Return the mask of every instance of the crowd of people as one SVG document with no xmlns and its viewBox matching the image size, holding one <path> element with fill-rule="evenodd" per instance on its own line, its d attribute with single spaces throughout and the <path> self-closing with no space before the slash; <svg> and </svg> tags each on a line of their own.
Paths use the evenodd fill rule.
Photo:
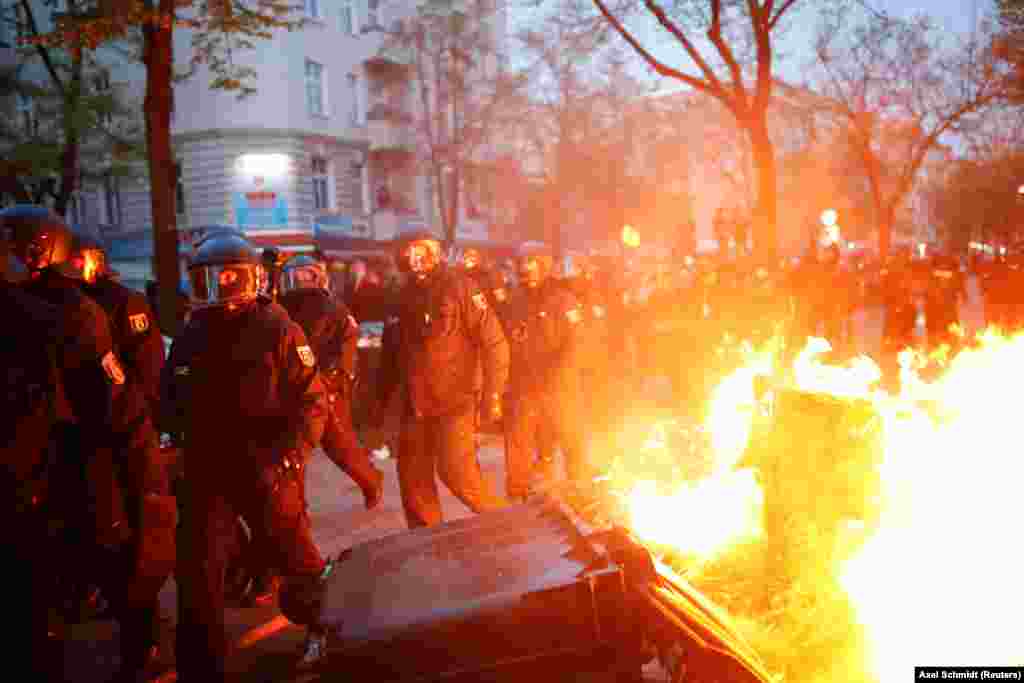
<svg viewBox="0 0 1024 683">
<path fill-rule="evenodd" d="M 1 347 L 7 372 L 3 484 L 16 521 L 6 526 L 13 565 L 33 592 L 25 616 L 27 647 L 40 680 L 63 680 L 61 600 L 105 600 L 120 625 L 122 681 L 144 680 L 160 662 L 157 594 L 173 572 L 179 589 L 175 660 L 179 681 L 223 681 L 229 651 L 223 612 L 242 519 L 251 533 L 259 600 L 277 600 L 288 618 L 309 628 L 300 661 L 317 661 L 326 639 L 316 620 L 323 587 L 334 566 L 313 541 L 306 503 L 305 469 L 316 446 L 359 486 L 368 510 L 380 504 L 384 479 L 351 419 L 357 401 L 376 424 L 392 405 L 400 413 L 394 450 L 406 524 L 413 529 L 443 522 L 437 479 L 474 512 L 511 505 L 547 487 L 587 486 L 607 462 L 611 431 L 646 377 L 668 377 L 677 410 L 697 418 L 729 342 L 783 339 L 783 348 L 797 351 L 810 336 L 828 337 L 838 358 L 855 352 L 850 315 L 859 304 L 885 306 L 884 350 L 918 344 L 918 313 L 925 313 L 928 344 L 957 344 L 958 301 L 965 295 L 965 271 L 954 257 L 893 258 L 872 275 L 843 263 L 836 247 L 798 264 L 692 258 L 646 275 L 626 273 L 619 258 L 592 256 L 561 277 L 548 245 L 522 243 L 509 269 L 471 248 L 452 264 L 439 237 L 426 230 L 407 230 L 393 240 L 394 272 L 384 277 L 357 263 L 340 284 L 323 258 L 260 251 L 238 231 L 213 232 L 198 244 L 190 260 L 187 322 L 165 356 L 160 330 L 147 298 L 117 283 L 101 243 L 73 231 L 48 208 L 19 206 L 0 212 L 4 249 L 28 274 L 22 283 L 2 275 L 0 303 L 14 324 Z M 991 320 L 1010 327 L 1020 322 L 1019 265 L 1013 260 L 982 273 Z M 485 429 L 504 436 L 506 481 L 498 488 L 480 472 L 476 436 Z M 380 359 L 372 374 L 358 364 L 359 322 L 384 322 Z M 161 440 L 177 445 L 181 456 L 169 464 Z M 75 556 L 74 568 L 58 558 Z"/>
</svg>

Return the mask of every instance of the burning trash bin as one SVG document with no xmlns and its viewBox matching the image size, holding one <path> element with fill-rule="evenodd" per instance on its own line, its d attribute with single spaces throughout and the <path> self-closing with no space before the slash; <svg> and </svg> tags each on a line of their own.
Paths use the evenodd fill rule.
<svg viewBox="0 0 1024 683">
<path fill-rule="evenodd" d="M 306 614 L 291 601 L 284 609 L 289 618 L 300 623 L 318 622 L 327 628 L 326 654 L 317 665 L 319 676 L 347 678 L 364 671 L 381 681 L 424 680 L 478 681 L 569 680 L 572 675 L 594 672 L 626 680 L 639 680 L 643 666 L 658 657 L 677 681 L 766 683 L 772 679 L 726 618 L 704 597 L 658 562 L 624 530 L 592 531 L 564 504 L 553 498 L 539 497 L 523 504 L 426 529 L 419 529 L 356 546 L 341 556 L 322 593 Z"/>
</svg>

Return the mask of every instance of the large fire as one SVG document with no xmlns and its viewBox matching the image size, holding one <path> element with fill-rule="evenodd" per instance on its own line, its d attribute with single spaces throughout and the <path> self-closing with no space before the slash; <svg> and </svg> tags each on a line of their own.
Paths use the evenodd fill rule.
<svg viewBox="0 0 1024 683">
<path fill-rule="evenodd" d="M 883 420 L 882 494 L 877 527 L 854 553 L 835 567 L 837 579 L 850 598 L 866 635 L 865 672 L 883 683 L 911 680 L 915 666 L 964 665 L 1004 666 L 1024 664 L 1024 637 L 1019 618 L 1024 612 L 1024 555 L 1017 531 L 1024 518 L 1024 458 L 1018 454 L 1020 414 L 1016 400 L 1024 373 L 1024 334 L 1008 338 L 990 330 L 978 336 L 978 344 L 954 357 L 923 357 L 909 350 L 900 358 L 903 391 L 896 397 L 878 389 L 879 367 L 867 357 L 837 367 L 819 360 L 830 349 L 826 340 L 812 340 L 784 375 L 787 386 L 836 398 L 869 400 Z M 705 423 L 715 460 L 708 474 L 697 481 L 661 482 L 633 481 L 628 497 L 631 526 L 639 536 L 687 555 L 709 560 L 736 544 L 762 535 L 760 513 L 764 494 L 751 470 L 738 468 L 759 406 L 754 386 L 758 376 L 781 378 L 774 348 L 748 353 L 747 362 L 721 382 L 711 399 Z M 929 361 L 943 365 L 937 377 L 926 382 L 918 373 Z"/>
</svg>

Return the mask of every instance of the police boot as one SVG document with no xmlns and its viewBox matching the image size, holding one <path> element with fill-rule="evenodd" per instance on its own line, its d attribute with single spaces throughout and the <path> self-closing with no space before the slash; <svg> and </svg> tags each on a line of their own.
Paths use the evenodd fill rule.
<svg viewBox="0 0 1024 683">
<path fill-rule="evenodd" d="M 328 560 L 324 568 L 318 576 L 289 577 L 282 582 L 279 598 L 279 607 L 282 614 L 294 624 L 315 627 L 319 621 L 321 608 L 326 582 L 333 570 L 337 560 Z"/>
<path fill-rule="evenodd" d="M 300 669 L 305 669 L 314 666 L 326 656 L 327 634 L 324 629 L 317 627 L 310 627 L 307 632 L 302 648 L 298 664 Z"/>
</svg>

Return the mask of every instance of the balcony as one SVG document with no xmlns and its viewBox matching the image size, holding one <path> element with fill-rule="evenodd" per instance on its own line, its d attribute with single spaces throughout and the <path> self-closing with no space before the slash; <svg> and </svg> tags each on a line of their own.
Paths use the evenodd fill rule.
<svg viewBox="0 0 1024 683">
<path fill-rule="evenodd" d="M 372 110 L 368 113 L 367 124 L 367 134 L 370 156 L 375 159 L 383 161 L 390 160 L 394 161 L 411 160 L 415 152 L 415 132 L 412 126 L 411 117 L 396 115 L 381 115 L 380 110 Z"/>
</svg>

